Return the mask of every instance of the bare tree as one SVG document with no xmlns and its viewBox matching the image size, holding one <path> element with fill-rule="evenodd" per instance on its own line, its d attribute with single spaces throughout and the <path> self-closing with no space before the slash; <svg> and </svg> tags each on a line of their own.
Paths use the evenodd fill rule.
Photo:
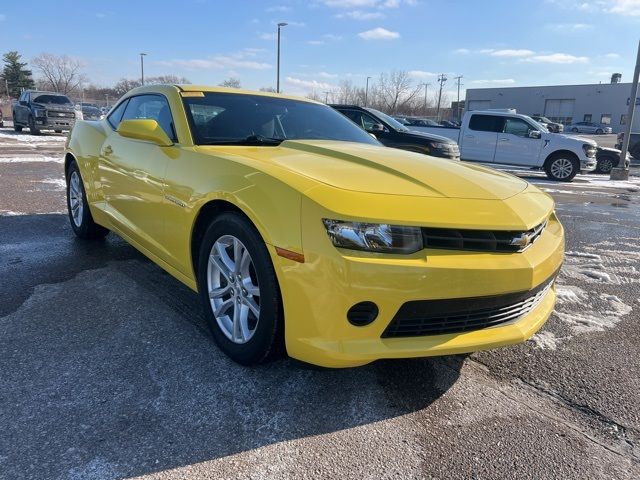
<svg viewBox="0 0 640 480">
<path fill-rule="evenodd" d="M 239 78 L 231 77 L 218 84 L 223 87 L 234 88 L 238 89 L 241 88 L 241 83 Z"/>
<path fill-rule="evenodd" d="M 261 87 L 259 90 L 259 91 L 272 93 L 276 93 L 276 89 L 275 88 L 270 86 L 271 87 Z"/>
<path fill-rule="evenodd" d="M 43 53 L 33 58 L 31 62 L 42 75 L 43 84 L 46 88 L 66 95 L 74 92 L 78 90 L 85 77 L 81 71 L 83 64 L 80 60 L 67 56 L 58 56 L 47 53 Z"/>
<path fill-rule="evenodd" d="M 393 71 L 388 74 L 382 73 L 378 80 L 376 90 L 378 94 L 377 96 L 386 110 L 393 114 L 395 113 L 405 105 L 409 104 L 419 91 L 419 87 L 413 86 L 411 78 L 406 71 Z"/>
</svg>

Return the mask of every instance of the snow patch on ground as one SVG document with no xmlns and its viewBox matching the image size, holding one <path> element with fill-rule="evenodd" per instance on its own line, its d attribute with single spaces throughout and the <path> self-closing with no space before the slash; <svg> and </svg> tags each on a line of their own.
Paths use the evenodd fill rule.
<svg viewBox="0 0 640 480">
<path fill-rule="evenodd" d="M 0 157 L 0 163 L 34 163 L 43 162 L 64 163 L 64 159 L 62 156 L 58 157 L 44 156 L 37 157 L 14 157 L 4 158 Z"/>
<path fill-rule="evenodd" d="M 558 285 L 556 290 L 557 300 L 558 304 L 582 303 L 586 301 L 588 297 L 587 293 L 582 289 L 580 287 L 568 285 Z"/>
<path fill-rule="evenodd" d="M 607 304 L 603 311 L 597 311 L 594 309 L 590 312 L 571 312 L 557 311 L 556 314 L 562 321 L 569 325 L 572 331 L 577 334 L 603 331 L 607 328 L 612 328 L 621 321 L 624 316 L 632 312 L 632 307 L 624 303 L 619 297 L 609 294 L 600 294 L 599 299 Z"/>
<path fill-rule="evenodd" d="M 0 210 L 0 216 L 16 216 L 23 215 L 22 213 L 8 210 Z"/>
<path fill-rule="evenodd" d="M 0 132 L 0 138 L 5 139 L 12 139 L 16 141 L 22 143 L 44 143 L 52 141 L 55 142 L 62 142 L 66 141 L 67 137 L 66 136 L 56 135 L 57 136 L 49 135 L 46 136 L 40 135 L 16 134 L 12 133 L 6 133 Z"/>
<path fill-rule="evenodd" d="M 56 190 L 66 190 L 66 181 L 63 179 L 46 179 L 42 180 L 39 180 L 33 183 L 39 183 L 50 184 L 54 186 Z"/>
<path fill-rule="evenodd" d="M 531 339 L 535 344 L 536 347 L 543 350 L 556 350 L 561 340 L 553 334 L 553 333 L 549 331 L 545 331 L 534 335 Z"/>
</svg>

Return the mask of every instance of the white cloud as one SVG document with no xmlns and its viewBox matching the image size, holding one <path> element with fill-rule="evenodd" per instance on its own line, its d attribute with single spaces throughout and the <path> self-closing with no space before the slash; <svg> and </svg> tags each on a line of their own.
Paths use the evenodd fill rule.
<svg viewBox="0 0 640 480">
<path fill-rule="evenodd" d="M 334 87 L 330 84 L 325 82 L 320 82 L 316 80 L 306 80 L 294 77 L 287 76 L 285 80 L 287 84 L 294 85 L 292 86 L 302 87 L 310 89 L 330 89 Z"/>
<path fill-rule="evenodd" d="M 508 79 L 484 79 L 474 80 L 470 82 L 473 84 L 478 84 L 476 85 L 485 84 L 514 84 L 515 80 L 511 78 L 506 78 Z"/>
<path fill-rule="evenodd" d="M 570 32 L 568 33 L 575 32 L 584 31 L 593 28 L 593 26 L 589 24 L 581 23 L 560 23 L 556 24 L 551 24 L 547 25 L 547 28 L 554 30 L 558 32 Z"/>
<path fill-rule="evenodd" d="M 391 40 L 399 38 L 400 34 L 397 32 L 390 31 L 380 27 L 379 27 L 359 33 L 358 36 L 365 40 Z"/>
<path fill-rule="evenodd" d="M 246 49 L 236 53 L 224 55 L 216 55 L 203 59 L 176 59 L 153 62 L 158 65 L 170 67 L 179 67 L 191 70 L 247 69 L 252 70 L 263 70 L 272 68 L 272 64 L 252 60 L 251 57 L 264 50 L 260 49 Z"/>
<path fill-rule="evenodd" d="M 459 48 L 455 50 L 454 49 L 454 53 L 459 54 L 467 54 L 471 53 L 471 50 L 466 48 Z"/>
<path fill-rule="evenodd" d="M 425 79 L 435 77 L 439 74 L 426 71 L 416 70 L 412 70 L 408 72 L 409 76 L 416 79 Z"/>
<path fill-rule="evenodd" d="M 268 33 L 263 33 L 259 34 L 259 38 L 265 40 L 276 40 L 277 36 L 277 34 L 272 32 Z"/>
<path fill-rule="evenodd" d="M 284 5 L 276 5 L 269 7 L 265 10 L 268 12 L 287 12 L 291 10 L 291 7 Z"/>
<path fill-rule="evenodd" d="M 620 58 L 620 55 L 616 53 L 608 53 L 602 56 L 606 57 L 604 58 L 612 59 L 616 59 Z"/>
<path fill-rule="evenodd" d="M 552 53 L 554 54 L 539 55 L 535 55 L 525 59 L 526 62 L 541 63 L 566 64 L 584 63 L 588 63 L 589 58 L 584 56 L 576 56 L 568 54 L 562 53 Z"/>
<path fill-rule="evenodd" d="M 328 42 L 333 42 L 342 40 L 343 37 L 339 35 L 333 34 L 324 34 L 323 36 L 322 34 L 322 39 L 316 39 L 307 41 L 307 44 L 314 45 L 323 45 L 327 43 Z"/>
<path fill-rule="evenodd" d="M 306 44 L 313 45 L 324 45 L 326 42 L 323 40 L 310 40 L 306 42 L 308 43 Z"/>
<path fill-rule="evenodd" d="M 610 0 L 610 5 L 607 11 L 610 13 L 621 14 L 627 16 L 640 16 L 640 0 Z"/>
<path fill-rule="evenodd" d="M 343 13 L 337 14 L 336 17 L 342 19 L 346 18 L 361 21 L 365 21 L 384 18 L 385 16 L 382 12 L 376 11 L 370 12 L 359 10 L 354 10 Z"/>
<path fill-rule="evenodd" d="M 497 57 L 510 57 L 512 58 L 527 57 L 531 56 L 535 54 L 532 50 L 524 49 L 504 49 L 500 50 L 482 50 L 481 53 L 485 53 Z"/>
<path fill-rule="evenodd" d="M 322 3 L 329 7 L 336 8 L 343 8 L 345 9 L 361 7 L 372 7 L 377 5 L 379 0 L 323 0 Z"/>
</svg>

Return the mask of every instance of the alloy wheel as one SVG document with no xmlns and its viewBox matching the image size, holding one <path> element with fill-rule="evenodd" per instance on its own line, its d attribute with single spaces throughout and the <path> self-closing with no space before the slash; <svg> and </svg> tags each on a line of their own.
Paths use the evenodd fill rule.
<svg viewBox="0 0 640 480">
<path fill-rule="evenodd" d="M 608 173 L 612 170 L 613 166 L 613 161 L 611 158 L 607 157 L 599 161 L 599 170 L 603 173 Z"/>
<path fill-rule="evenodd" d="M 554 160 L 550 167 L 552 175 L 556 178 L 560 179 L 564 179 L 569 177 L 573 171 L 573 166 L 572 162 L 568 159 L 564 158 L 559 158 Z"/>
<path fill-rule="evenodd" d="M 234 343 L 241 344 L 248 342 L 255 333 L 260 316 L 260 290 L 254 264 L 249 252 L 243 243 L 237 238 L 231 235 L 224 235 L 216 240 L 211 249 L 207 266 L 207 289 L 213 314 L 219 327 L 226 337 Z"/>
<path fill-rule="evenodd" d="M 82 223 L 83 213 L 83 194 L 79 176 L 77 171 L 73 171 L 70 176 L 69 193 L 69 202 L 71 210 L 72 218 L 76 227 L 80 227 Z"/>
</svg>

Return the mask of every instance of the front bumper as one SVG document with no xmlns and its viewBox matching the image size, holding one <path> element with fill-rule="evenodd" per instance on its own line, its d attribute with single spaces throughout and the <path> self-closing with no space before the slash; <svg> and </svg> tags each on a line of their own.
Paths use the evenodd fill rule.
<svg viewBox="0 0 640 480">
<path fill-rule="evenodd" d="M 75 118 L 63 117 L 58 118 L 56 117 L 39 117 L 35 119 L 35 125 L 41 129 L 45 129 L 66 131 L 70 131 L 73 127 L 75 122 Z"/>
<path fill-rule="evenodd" d="M 362 365 L 380 359 L 421 357 L 464 353 L 522 342 L 539 330 L 554 309 L 555 288 L 549 289 L 535 309 L 511 322 L 492 327 L 459 333 L 411 337 L 383 338 L 383 333 L 402 305 L 410 301 L 482 297 L 532 290 L 546 281 L 560 268 L 564 253 L 564 231 L 553 215 L 544 233 L 532 246 L 523 252 L 514 254 L 426 249 L 411 255 L 384 255 L 337 249 L 331 244 L 320 219 L 330 213 L 311 201 L 304 201 L 302 216 L 305 264 L 276 256 L 275 249 L 270 249 L 279 280 L 286 314 L 285 340 L 288 355 L 303 361 L 327 367 L 349 367 Z M 353 326 L 347 319 L 346 313 L 355 303 L 371 301 L 378 306 L 378 317 L 367 326 Z"/>
<path fill-rule="evenodd" d="M 581 172 L 590 172 L 595 170 L 597 166 L 597 159 L 588 157 L 587 158 L 581 159 L 580 162 L 580 168 Z"/>
</svg>

